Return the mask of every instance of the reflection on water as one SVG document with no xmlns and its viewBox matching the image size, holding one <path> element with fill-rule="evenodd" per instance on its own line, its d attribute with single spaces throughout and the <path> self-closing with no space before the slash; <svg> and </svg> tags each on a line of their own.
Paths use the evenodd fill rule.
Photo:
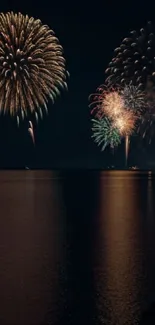
<svg viewBox="0 0 155 325">
<path fill-rule="evenodd" d="M 139 194 L 139 186 L 138 179 L 134 177 L 134 173 L 123 172 L 119 173 L 110 172 L 105 176 L 101 177 L 100 194 L 100 208 L 98 234 L 98 249 L 100 253 L 96 256 L 97 263 L 96 280 L 97 286 L 99 317 L 102 324 L 137 324 L 141 310 L 141 297 L 144 293 L 145 271 L 143 268 L 143 235 L 141 231 L 141 226 L 143 215 L 143 208 L 140 201 Z"/>
<path fill-rule="evenodd" d="M 61 197 L 61 182 L 52 178 L 52 174 L 32 172 L 0 172 L 0 267 L 0 323 L 4 325 L 7 324 L 19 325 L 40 324 L 48 310 L 53 308 L 52 319 L 54 323 L 58 307 L 61 311 L 61 276 L 61 264 L 63 259 L 64 243 L 63 218 L 61 216 L 64 212 Z"/>
<path fill-rule="evenodd" d="M 38 171 L 8 171 L 0 173 L 0 290 L 0 324 L 17 325 L 42 325 L 51 324 L 78 325 L 83 324 L 96 325 L 105 324 L 120 325 L 137 324 L 143 311 L 149 307 L 155 299 L 155 262 L 154 255 L 155 249 L 154 176 L 146 173 L 121 171 L 97 172 L 73 172 L 65 173 Z"/>
</svg>

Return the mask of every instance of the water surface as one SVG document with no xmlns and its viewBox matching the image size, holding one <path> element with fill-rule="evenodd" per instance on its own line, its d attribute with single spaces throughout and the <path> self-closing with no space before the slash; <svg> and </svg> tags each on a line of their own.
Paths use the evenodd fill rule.
<svg viewBox="0 0 155 325">
<path fill-rule="evenodd" d="M 20 325 L 62 324 L 66 325 L 95 324 L 130 325 L 138 324 L 143 311 L 149 308 L 155 300 L 155 216 L 154 212 L 155 192 L 155 179 L 153 174 L 136 171 L 110 171 L 106 172 L 84 171 L 63 172 L 41 171 L 0 171 L 0 178 L 0 320 L 0 324 Z"/>
</svg>

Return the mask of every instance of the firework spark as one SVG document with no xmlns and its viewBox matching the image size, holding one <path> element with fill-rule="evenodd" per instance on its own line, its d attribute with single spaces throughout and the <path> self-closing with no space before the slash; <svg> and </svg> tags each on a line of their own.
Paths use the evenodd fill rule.
<svg viewBox="0 0 155 325">
<path fill-rule="evenodd" d="M 98 146 L 102 145 L 101 150 L 104 151 L 104 150 L 108 145 L 112 148 L 117 147 L 121 142 L 121 138 L 118 129 L 115 128 L 107 117 L 101 117 L 103 118 L 96 119 L 92 119 L 93 124 L 92 129 L 93 133 L 92 138 L 94 138 L 94 140 L 98 145 Z"/>
<path fill-rule="evenodd" d="M 115 119 L 113 123 L 114 128 L 117 128 L 122 136 L 128 136 L 132 134 L 135 128 L 135 126 L 136 118 L 132 112 L 128 111 L 124 111 L 123 114 L 122 114 Z"/>
<path fill-rule="evenodd" d="M 53 31 L 46 25 L 42 25 L 41 20 L 36 20 L 32 17 L 24 16 L 20 13 L 16 14 L 7 12 L 6 14 L 1 13 L 0 16 L 0 110 L 13 116 L 18 115 L 23 118 L 29 112 L 37 114 L 37 110 L 42 113 L 42 108 L 47 109 L 47 103 L 49 96 L 54 104 L 56 96 L 59 95 L 59 88 L 67 87 L 66 80 L 65 60 L 62 55 L 63 50 L 58 40 L 55 36 Z"/>
</svg>

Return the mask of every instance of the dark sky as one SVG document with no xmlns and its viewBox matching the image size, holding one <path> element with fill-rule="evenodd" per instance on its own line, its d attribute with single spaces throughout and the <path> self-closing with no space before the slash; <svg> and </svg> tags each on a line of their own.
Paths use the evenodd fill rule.
<svg viewBox="0 0 155 325">
<path fill-rule="evenodd" d="M 55 32 L 64 49 L 64 55 L 67 61 L 67 68 L 70 72 L 69 89 L 68 93 L 62 93 L 61 98 L 57 100 L 53 107 L 49 101 L 49 116 L 42 121 L 36 129 L 36 146 L 34 150 L 27 132 L 27 125 L 21 125 L 18 130 L 16 124 L 12 119 L 0 117 L 0 168 L 24 167 L 26 165 L 35 168 L 99 168 L 115 160 L 116 165 L 122 164 L 124 159 L 124 149 L 122 145 L 113 157 L 108 150 L 102 154 L 91 139 L 91 131 L 90 116 L 88 106 L 88 97 L 90 93 L 94 92 L 97 87 L 104 82 L 104 71 L 112 57 L 114 48 L 118 46 L 120 42 L 123 38 L 128 36 L 130 30 L 138 28 L 144 27 L 147 20 L 155 20 L 155 7 L 150 7 L 149 2 L 125 1 L 122 4 L 116 1 L 56 1 L 48 0 L 40 1 L 29 0 L 25 1 L 6 1 L 2 0 L 0 10 L 4 12 L 9 11 L 19 12 L 41 19 L 43 23 L 48 24 Z M 133 144 L 131 155 L 132 162 L 135 163 L 136 159 L 135 149 Z M 152 147 L 149 152 L 153 151 Z"/>
</svg>

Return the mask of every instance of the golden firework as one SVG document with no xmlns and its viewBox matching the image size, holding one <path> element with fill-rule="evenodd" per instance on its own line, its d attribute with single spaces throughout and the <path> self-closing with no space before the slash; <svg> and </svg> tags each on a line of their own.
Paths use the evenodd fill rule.
<svg viewBox="0 0 155 325">
<path fill-rule="evenodd" d="M 123 136 L 127 136 L 131 135 L 135 127 L 136 118 L 134 114 L 132 112 L 128 111 L 124 111 L 123 114 L 122 114 L 115 119 L 113 123 L 113 126 L 118 129 L 120 134 Z"/>
<path fill-rule="evenodd" d="M 63 87 L 67 87 L 66 80 L 65 60 L 63 57 L 63 49 L 53 32 L 47 25 L 43 25 L 39 19 L 37 20 L 27 15 L 25 16 L 20 13 L 16 14 L 9 12 L 5 14 L 1 13 L 0 16 L 0 110 L 11 114 L 12 116 L 19 115 L 23 118 L 29 112 L 35 112 L 36 119 L 38 118 L 37 111 L 42 115 L 41 107 L 47 111 L 47 102 L 49 97 L 51 98 L 53 103 L 54 103 L 56 97 L 59 93 L 59 88 Z"/>
<path fill-rule="evenodd" d="M 106 115 L 110 118 L 114 118 L 114 120 L 118 116 L 123 113 L 124 109 L 124 101 L 117 91 L 106 92 L 104 99 L 103 97 L 102 108 L 102 109 Z"/>
<path fill-rule="evenodd" d="M 101 117 L 106 116 L 111 119 L 111 118 L 115 118 L 120 114 L 124 111 L 124 102 L 123 98 L 118 90 L 113 88 L 108 88 L 104 85 L 101 85 L 97 90 L 95 94 L 91 94 L 89 97 L 90 102 L 89 106 L 91 109 L 91 114 L 95 114 L 93 113 L 95 112 L 96 117 Z"/>
</svg>

